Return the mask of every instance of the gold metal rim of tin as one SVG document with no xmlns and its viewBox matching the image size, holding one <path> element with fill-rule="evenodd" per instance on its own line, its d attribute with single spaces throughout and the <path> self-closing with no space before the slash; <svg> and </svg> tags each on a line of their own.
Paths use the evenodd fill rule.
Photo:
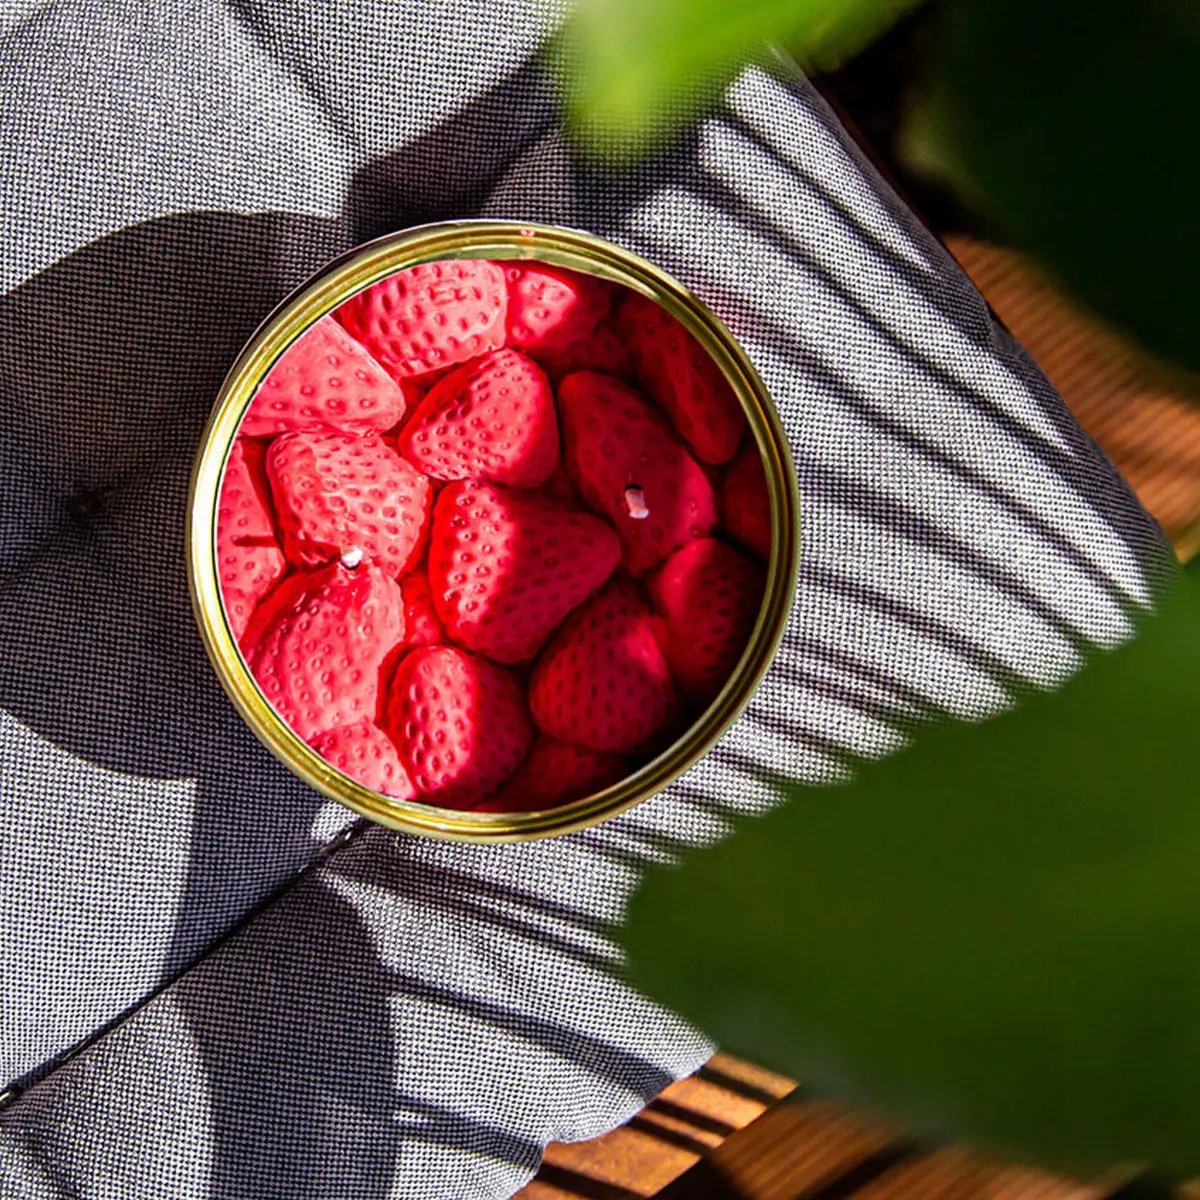
<svg viewBox="0 0 1200 1200">
<path fill-rule="evenodd" d="M 249 727 L 276 757 L 319 792 L 374 821 L 410 833 L 460 842 L 487 843 L 526 841 L 588 828 L 655 795 L 702 757 L 745 706 L 775 655 L 792 603 L 799 558 L 799 500 L 788 446 L 772 401 L 746 355 L 727 328 L 694 295 L 652 263 L 597 236 L 571 229 L 512 221 L 461 220 L 414 227 L 363 245 L 328 265 L 286 299 L 260 327 L 232 367 L 219 392 L 194 464 L 189 501 L 187 537 L 190 594 L 202 638 L 220 681 Z M 747 647 L 721 692 L 678 741 L 626 779 L 587 798 L 549 810 L 517 813 L 476 813 L 390 799 L 365 788 L 333 768 L 295 734 L 266 701 L 239 652 L 221 602 L 216 554 L 216 521 L 222 473 L 245 410 L 274 362 L 301 333 L 352 295 L 400 269 L 442 259 L 537 260 L 599 276 L 649 296 L 684 323 L 718 364 L 739 398 L 764 461 L 772 520 L 772 540 L 764 600 Z"/>
</svg>

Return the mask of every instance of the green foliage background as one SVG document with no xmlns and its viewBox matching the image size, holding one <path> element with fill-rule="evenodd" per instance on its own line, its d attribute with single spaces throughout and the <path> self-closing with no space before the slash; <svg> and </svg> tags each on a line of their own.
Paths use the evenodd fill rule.
<svg viewBox="0 0 1200 1200">
<path fill-rule="evenodd" d="M 919 1130 L 952 1133 L 1070 1167 L 1140 1160 L 1185 1173 L 1200 1165 L 1200 804 L 1194 763 L 1200 717 L 1200 586 L 1183 582 L 1133 643 L 1101 657 L 1065 686 L 980 725 L 942 724 L 918 734 L 912 747 L 888 760 L 861 764 L 849 785 L 818 790 L 778 781 L 784 805 L 715 848 L 694 852 L 679 869 L 652 871 L 633 904 L 625 936 L 635 981 L 732 1049 L 900 1117 Z"/>
<path fill-rule="evenodd" d="M 949 183 L 1009 241 L 1033 254 L 1085 303 L 1154 352 L 1191 369 L 1200 368 L 1196 286 L 1200 273 L 1200 226 L 1194 217 L 1200 183 L 1195 75 L 1200 58 L 1200 5 L 1190 0 L 1091 0 L 947 0 L 940 5 L 923 87 L 907 115 L 905 140 L 910 161 Z M 736 68 L 770 41 L 787 47 L 807 70 L 838 65 L 914 6 L 915 0 L 580 0 L 567 40 L 572 49 L 570 109 L 587 145 L 608 155 L 634 156 L 659 143 L 713 99 Z"/>
</svg>

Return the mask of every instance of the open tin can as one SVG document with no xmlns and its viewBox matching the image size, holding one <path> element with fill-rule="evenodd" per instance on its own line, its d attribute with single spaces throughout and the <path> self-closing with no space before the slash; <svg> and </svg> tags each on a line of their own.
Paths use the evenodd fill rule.
<svg viewBox="0 0 1200 1200">
<path fill-rule="evenodd" d="M 247 724 L 272 753 L 315 789 L 374 821 L 411 833 L 464 842 L 517 842 L 590 827 L 654 795 L 698 760 L 742 710 L 772 661 L 792 603 L 799 555 L 798 494 L 786 440 L 770 397 L 746 355 L 724 324 L 684 287 L 647 260 L 587 232 L 507 221 L 456 221 L 418 227 L 389 235 L 347 253 L 300 287 L 263 323 L 232 367 L 220 391 L 200 445 L 192 477 L 187 536 L 190 591 L 201 635 L 220 681 Z M 589 797 L 543 811 L 509 813 L 462 811 L 385 797 L 336 770 L 290 729 L 262 694 L 238 647 L 222 604 L 217 557 L 217 514 L 223 473 L 245 412 L 274 363 L 310 326 L 357 293 L 396 272 L 425 263 L 454 259 L 534 260 L 602 278 L 650 298 L 680 321 L 714 360 L 739 401 L 764 464 L 772 527 L 763 603 L 743 654 L 721 691 L 677 741 L 625 779 Z"/>
</svg>

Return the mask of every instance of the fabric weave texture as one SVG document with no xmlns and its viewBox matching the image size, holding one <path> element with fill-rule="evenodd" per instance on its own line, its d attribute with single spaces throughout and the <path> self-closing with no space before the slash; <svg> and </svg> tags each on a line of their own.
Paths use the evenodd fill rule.
<svg viewBox="0 0 1200 1200">
<path fill-rule="evenodd" d="M 778 770 L 817 784 L 836 775 L 836 755 L 889 753 L 931 711 L 975 718 L 1005 705 L 1018 685 L 1060 681 L 1089 647 L 1121 641 L 1169 557 L 1157 527 L 950 259 L 864 161 L 808 83 L 748 68 L 712 115 L 660 155 L 610 175 L 572 158 L 538 54 L 557 14 L 535 0 L 447 5 L 431 0 L 310 4 L 295 0 L 7 0 L 0 5 L 0 1083 L 0 1196 L 8 1200 L 205 1200 L 506 1197 L 531 1175 L 546 1141 L 585 1139 L 613 1126 L 711 1052 L 702 1035 L 620 983 L 613 932 L 643 864 L 716 839 L 771 801 L 761 776 Z M 804 562 L 781 653 L 747 711 L 710 755 L 662 795 L 602 827 L 543 843 L 482 849 L 431 843 L 360 825 L 293 779 L 242 726 L 207 665 L 189 609 L 182 553 L 187 480 L 200 432 L 226 367 L 269 309 L 329 258 L 375 235 L 422 221 L 482 214 L 585 227 L 650 257 L 695 290 L 741 338 L 774 396 L 792 444 L 802 501 Z"/>
</svg>

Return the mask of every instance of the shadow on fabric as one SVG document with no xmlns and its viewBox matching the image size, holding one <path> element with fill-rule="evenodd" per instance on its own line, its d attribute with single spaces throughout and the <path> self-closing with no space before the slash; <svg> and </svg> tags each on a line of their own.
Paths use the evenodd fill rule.
<svg viewBox="0 0 1200 1200">
<path fill-rule="evenodd" d="M 404 1075 L 405 1054 L 391 1035 L 396 978 L 382 964 L 353 907 L 315 880 L 304 880 L 287 899 L 235 937 L 220 957 L 211 957 L 186 975 L 173 994 L 187 1015 L 208 1071 L 215 1140 L 210 1194 L 222 1197 L 279 1196 L 371 1200 L 389 1193 L 403 1145 L 414 1142 L 482 1149 L 498 1160 L 532 1171 L 540 1156 L 540 1146 L 419 1098 L 406 1096 L 398 1082 Z"/>
<path fill-rule="evenodd" d="M 221 692 L 198 638 L 187 592 L 183 530 L 191 463 L 211 402 L 229 363 L 262 318 L 335 243 L 333 222 L 278 214 L 250 217 L 213 213 L 165 218 L 116 234 L 75 253 L 0 300 L 0 366 L 5 394 L 0 444 L 55 448 L 54 462 L 36 469 L 9 463 L 9 485 L 17 497 L 9 518 L 37 522 L 25 538 L 6 537 L 0 572 L 0 617 L 5 629 L 5 654 L 0 662 L 0 702 L 14 717 L 71 754 L 121 775 L 195 782 L 195 802 L 183 828 L 154 829 L 155 811 L 131 813 L 128 834 L 154 848 L 170 840 L 191 842 L 186 888 L 177 906 L 175 945 L 162 970 L 177 970 L 254 900 L 312 855 L 311 821 L 321 801 L 263 751 Z M 104 848 L 98 845 L 95 870 L 103 870 Z M 137 921 L 135 897 L 128 918 Z"/>
<path fill-rule="evenodd" d="M 254 906 L 280 893 L 323 848 L 310 831 L 323 800 L 278 764 L 250 733 L 223 694 L 199 641 L 188 596 L 183 535 L 190 473 L 199 438 L 226 369 L 265 315 L 322 263 L 371 236 L 425 220 L 468 215 L 512 156 L 544 131 L 553 116 L 550 103 L 516 105 L 537 69 L 529 65 L 439 128 L 357 176 L 340 221 L 293 214 L 188 213 L 148 221 L 87 245 L 0 297 L 0 467 L 8 474 L 9 502 L 0 517 L 0 707 L 68 755 L 121 776 L 195 783 L 191 812 L 170 828 L 156 809 L 130 813 L 124 835 L 147 847 L 146 871 L 154 872 L 160 844 L 187 844 L 187 877 L 175 906 L 174 940 L 160 967 L 164 984 L 174 978 L 211 1078 L 217 1195 L 377 1195 L 385 1190 L 401 1140 L 465 1143 L 531 1170 L 541 1148 L 399 1095 L 386 996 L 397 991 L 351 906 L 310 878 L 291 889 L 304 921 L 278 929 L 267 913 L 224 943 L 232 953 L 211 952 Z M 104 1032 L 99 1031 L 19 1079 L 19 1091 L 36 1085 Z M 127 910 L 102 914 L 101 926 L 139 925 L 138 896 L 129 896 Z M 38 902 L 54 911 L 54 876 L 46 872 Z M 80 869 L 104 873 L 106 846 L 97 843 L 93 860 Z M 504 141 L 479 135 L 502 119 L 507 125 Z"/>
</svg>

